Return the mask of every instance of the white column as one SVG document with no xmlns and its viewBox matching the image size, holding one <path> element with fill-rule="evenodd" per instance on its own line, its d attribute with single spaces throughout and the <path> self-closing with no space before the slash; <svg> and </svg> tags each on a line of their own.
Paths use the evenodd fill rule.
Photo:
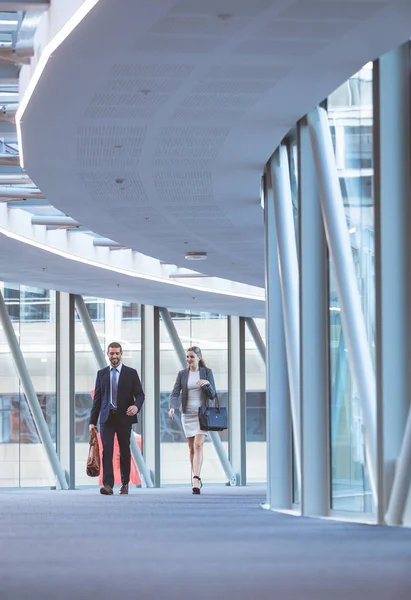
<svg viewBox="0 0 411 600">
<path fill-rule="evenodd" d="M 265 251 L 266 323 L 266 428 L 267 450 L 267 499 L 265 507 L 271 510 L 292 508 L 292 461 L 291 424 L 289 391 L 284 334 L 284 324 L 279 271 L 275 222 L 273 194 L 270 169 L 265 174 L 264 195 Z"/>
<path fill-rule="evenodd" d="M 327 277 L 328 269 L 325 234 L 321 214 L 321 209 L 316 179 L 315 167 L 307 124 L 303 123 L 299 125 L 299 153 L 300 157 L 299 172 L 299 229 L 300 319 L 301 343 L 300 353 L 301 383 L 301 414 L 302 482 L 300 494 L 301 514 L 322 516 L 328 514 L 329 504 L 329 460 L 330 452 L 328 430 L 328 398 L 329 394 L 328 377 L 328 300 Z"/>
<path fill-rule="evenodd" d="M 377 274 L 377 320 L 378 431 L 379 435 L 378 462 L 379 472 L 379 523 L 385 522 L 391 525 L 401 524 L 406 500 L 411 481 L 411 413 L 405 430 L 411 395 L 410 367 L 411 359 L 411 322 L 409 301 L 411 284 L 411 244 L 409 226 L 411 221 L 410 144 L 410 49 L 409 42 L 380 58 L 374 67 L 375 108 L 374 125 L 375 145 L 376 254 Z"/>
<path fill-rule="evenodd" d="M 236 473 L 239 485 L 246 485 L 246 404 L 244 378 L 245 374 L 244 370 L 245 366 L 244 353 L 245 348 L 244 341 L 244 322 L 240 323 L 240 318 L 236 316 L 228 316 L 228 375 L 229 397 L 229 459 L 235 473 Z M 242 328 L 242 336 L 240 330 L 240 325 Z"/>
<path fill-rule="evenodd" d="M 145 395 L 145 400 L 142 412 L 142 435 L 143 455 L 146 464 L 151 473 L 154 487 L 160 487 L 161 476 L 160 471 L 160 424 L 159 401 L 159 318 L 158 309 L 151 306 L 144 305 L 142 308 L 142 382 Z"/>
<path fill-rule="evenodd" d="M 301 490 L 301 451 L 300 428 L 301 421 L 300 414 L 300 368 L 299 364 L 300 356 L 299 309 L 299 274 L 295 233 L 292 206 L 292 201 L 287 150 L 286 146 L 279 146 L 270 162 L 274 204 L 281 291 L 283 308 L 286 352 L 291 404 L 291 410 L 294 439 L 294 455 L 296 475 L 299 488 Z"/>
<path fill-rule="evenodd" d="M 60 463 L 67 474 L 70 489 L 75 489 L 75 396 L 74 333 L 74 299 L 69 293 L 59 292 L 57 303 L 58 318 L 57 322 L 58 364 L 57 392 L 59 401 L 58 406 L 58 444 Z"/>
<path fill-rule="evenodd" d="M 326 111 L 322 108 L 317 108 L 307 116 L 315 162 L 324 224 L 329 251 L 334 265 L 337 291 L 341 307 L 342 326 L 348 349 L 348 359 L 350 363 L 351 371 L 361 398 L 364 413 L 365 435 L 365 447 L 371 488 L 375 504 L 378 505 L 376 470 L 377 466 L 376 409 L 376 393 L 375 376 L 367 336 L 354 266 L 340 185 L 336 168 L 330 130 Z"/>
</svg>

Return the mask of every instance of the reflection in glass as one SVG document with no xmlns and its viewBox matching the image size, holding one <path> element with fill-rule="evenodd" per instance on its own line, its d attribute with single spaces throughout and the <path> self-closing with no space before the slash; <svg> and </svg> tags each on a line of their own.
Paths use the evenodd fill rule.
<svg viewBox="0 0 411 600">
<path fill-rule="evenodd" d="M 373 160 L 372 150 L 373 144 L 372 64 L 370 63 L 332 94 L 328 100 L 328 112 L 338 174 L 344 203 L 347 227 L 350 235 L 351 247 L 370 350 L 373 361 L 375 356 L 375 303 Z M 341 315 L 333 268 L 331 263 L 329 300 L 331 392 L 331 453 L 332 475 L 332 508 L 337 509 L 370 512 L 374 510 L 369 484 L 364 443 L 364 426 L 361 399 L 350 372 L 348 352 L 341 325 Z"/>
</svg>

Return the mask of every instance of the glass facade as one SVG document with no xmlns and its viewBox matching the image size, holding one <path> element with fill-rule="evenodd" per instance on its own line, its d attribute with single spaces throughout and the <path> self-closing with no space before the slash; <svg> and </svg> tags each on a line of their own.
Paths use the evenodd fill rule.
<svg viewBox="0 0 411 600">
<path fill-rule="evenodd" d="M 0 288 L 3 294 L 8 314 L 13 325 L 14 332 L 19 342 L 20 348 L 52 440 L 55 445 L 57 436 L 56 354 L 56 293 L 52 291 L 5 283 Z M 0 487 L 49 486 L 55 485 L 54 478 L 42 444 L 21 382 L 17 372 L 4 330 L 1 326 L 0 334 Z"/>
<path fill-rule="evenodd" d="M 373 70 L 370 62 L 328 98 L 328 114 L 338 175 L 345 209 L 346 223 L 350 238 L 353 257 L 370 351 L 375 363 L 375 317 L 374 228 L 373 161 Z M 330 369 L 331 469 L 332 509 L 370 512 L 374 509 L 367 472 L 367 462 L 364 443 L 364 422 L 361 399 L 350 370 L 348 352 L 341 323 L 341 314 L 333 267 L 330 262 L 329 316 L 330 324 Z"/>
</svg>

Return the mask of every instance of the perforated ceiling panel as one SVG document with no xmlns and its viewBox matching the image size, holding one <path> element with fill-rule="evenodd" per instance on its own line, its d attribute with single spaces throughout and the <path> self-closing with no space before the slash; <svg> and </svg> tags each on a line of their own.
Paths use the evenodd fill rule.
<svg viewBox="0 0 411 600">
<path fill-rule="evenodd" d="M 226 15 L 234 15 L 244 17 L 251 17 L 256 15 L 273 4 L 272 0 L 254 0 L 251 2 L 247 0 L 206 0 L 180 0 L 169 12 L 173 14 L 187 14 Z"/>
<path fill-rule="evenodd" d="M 151 29 L 151 33 L 166 35 L 191 35 L 226 36 L 227 34 L 234 33 L 239 29 L 243 27 L 245 23 L 245 19 L 235 17 L 227 19 L 220 18 L 215 14 L 208 16 L 170 16 L 160 21 Z"/>
<path fill-rule="evenodd" d="M 359 0 L 353 1 L 335 1 L 299 0 L 293 4 L 279 15 L 285 17 L 299 19 L 352 19 L 358 22 L 358 19 L 368 18 L 379 11 L 385 8 L 389 2 L 375 2 L 366 0 L 364 1 Z"/>
<path fill-rule="evenodd" d="M 121 167 L 137 165 L 146 134 L 146 127 L 118 126 L 111 126 L 97 125 L 95 126 L 79 126 L 77 132 L 77 163 L 79 167 L 111 167 L 116 164 Z"/>
<path fill-rule="evenodd" d="M 211 173 L 207 172 L 154 172 L 154 183 L 158 198 L 160 202 L 175 204 L 176 201 L 183 204 L 188 203 L 208 203 L 212 202 L 213 194 Z"/>
<path fill-rule="evenodd" d="M 136 205 L 148 205 L 148 200 L 147 195 L 144 189 L 139 176 L 135 173 L 131 172 L 125 172 L 120 170 L 115 172 L 79 173 L 79 177 L 95 203 L 102 205 L 114 205 L 118 207 L 132 207 Z"/>
</svg>

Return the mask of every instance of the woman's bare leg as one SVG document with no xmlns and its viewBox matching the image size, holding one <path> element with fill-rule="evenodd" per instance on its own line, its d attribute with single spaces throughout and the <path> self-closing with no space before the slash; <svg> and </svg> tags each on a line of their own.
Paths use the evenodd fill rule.
<svg viewBox="0 0 411 600">
<path fill-rule="evenodd" d="M 189 449 L 189 455 L 191 467 L 191 475 L 193 475 L 193 470 L 194 450 L 194 436 L 192 437 L 187 438 Z"/>
<path fill-rule="evenodd" d="M 206 436 L 202 434 L 197 434 L 194 438 L 194 454 L 192 468 L 194 477 L 195 476 L 201 477 L 201 471 L 203 460 L 203 447 Z M 200 483 L 196 478 L 193 482 L 193 487 L 200 487 Z"/>
</svg>

